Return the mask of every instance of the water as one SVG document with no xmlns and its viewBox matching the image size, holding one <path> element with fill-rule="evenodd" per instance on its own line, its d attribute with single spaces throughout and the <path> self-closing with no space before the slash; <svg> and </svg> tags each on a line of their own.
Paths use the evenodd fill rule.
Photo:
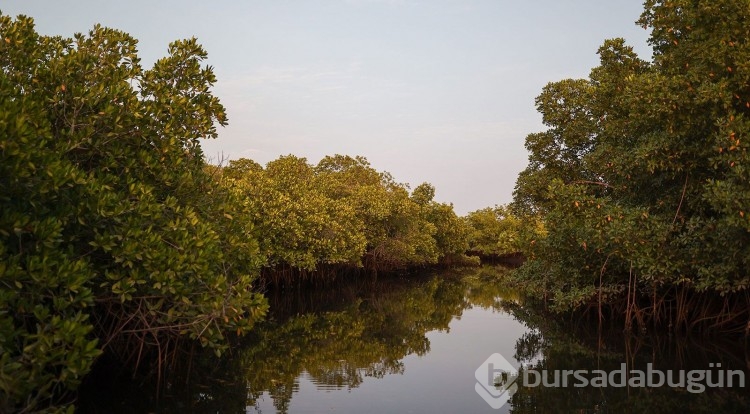
<svg viewBox="0 0 750 414">
<path fill-rule="evenodd" d="M 630 339 L 614 328 L 611 333 L 587 332 L 559 322 L 523 304 L 519 296 L 499 283 L 503 270 L 484 268 L 461 273 L 451 272 L 416 278 L 358 280 L 313 290 L 278 292 L 270 298 L 273 315 L 225 359 L 199 358 L 190 363 L 190 375 L 175 375 L 158 399 L 151 394 L 148 382 L 138 387 L 128 382 L 109 387 L 87 385 L 94 395 L 82 394 L 82 412 L 311 413 L 525 413 L 566 412 L 589 413 L 622 412 L 750 412 L 748 388 L 711 388 L 702 393 L 688 393 L 684 388 L 584 387 L 526 387 L 518 380 L 519 389 L 506 405 L 494 410 L 475 390 L 475 370 L 497 352 L 515 367 L 530 370 L 615 370 L 625 363 L 628 369 L 644 369 L 649 362 L 659 369 L 706 369 L 709 363 L 721 363 L 723 368 L 740 370 L 747 376 L 747 353 L 743 344 L 685 340 L 652 335 Z"/>
<path fill-rule="evenodd" d="M 407 413 L 444 412 L 494 412 L 474 391 L 474 370 L 493 352 L 513 353 L 515 340 L 527 329 L 507 313 L 474 305 L 467 297 L 467 282 L 454 276 L 416 281 L 382 281 L 371 285 L 351 286 L 349 291 L 338 291 L 335 295 L 345 297 L 342 310 L 320 310 L 311 313 L 309 309 L 295 311 L 293 316 L 275 328 L 271 338 L 265 338 L 269 348 L 283 360 L 275 363 L 267 370 L 268 353 L 255 353 L 255 371 L 264 373 L 249 380 L 253 403 L 248 409 L 248 413 L 316 413 L 353 412 L 364 413 L 401 412 Z M 493 293 L 483 298 L 487 304 L 499 307 L 501 300 Z M 274 366 L 282 366 L 287 372 L 270 374 L 270 382 L 267 372 L 275 370 Z M 318 303 L 331 303 L 325 297 L 309 301 L 313 307 Z"/>
</svg>

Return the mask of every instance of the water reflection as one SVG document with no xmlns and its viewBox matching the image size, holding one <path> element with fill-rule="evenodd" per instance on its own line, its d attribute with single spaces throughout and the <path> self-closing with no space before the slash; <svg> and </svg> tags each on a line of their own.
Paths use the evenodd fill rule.
<svg viewBox="0 0 750 414">
<path fill-rule="evenodd" d="M 623 387 L 573 387 L 576 382 L 571 375 L 568 387 L 525 387 L 523 381 L 518 382 L 520 388 L 511 400 L 512 413 L 566 412 L 587 413 L 745 413 L 750 412 L 750 400 L 747 387 L 721 388 L 706 388 L 704 392 L 694 393 L 685 387 L 628 387 L 629 372 L 636 370 L 645 372 L 649 369 L 666 373 L 671 370 L 677 380 L 679 371 L 706 370 L 719 364 L 723 370 L 741 370 L 745 378 L 750 378 L 747 344 L 742 342 L 704 338 L 688 338 L 650 333 L 639 336 L 625 336 L 621 327 L 611 327 L 610 332 L 600 332 L 588 326 L 556 320 L 530 308 L 506 304 L 504 308 L 529 327 L 528 331 L 517 340 L 515 358 L 521 365 L 520 376 L 524 377 L 524 371 L 540 373 L 547 371 L 549 382 L 555 382 L 553 372 L 584 370 L 590 373 L 600 369 L 608 373 L 619 371 L 627 374 L 622 378 L 618 375 L 613 378 Z M 534 374 L 526 374 L 532 383 L 536 383 Z M 718 378 L 714 369 L 714 379 Z"/>
<path fill-rule="evenodd" d="M 221 361 L 207 355 L 186 360 L 180 372 L 172 373 L 170 385 L 162 389 L 160 399 L 142 391 L 154 385 L 120 381 L 105 390 L 103 382 L 89 382 L 88 389 L 95 392 L 81 395 L 82 412 L 306 413 L 321 412 L 408 412 L 419 413 L 454 412 L 520 413 L 541 412 L 750 412 L 746 389 L 713 389 L 699 395 L 676 389 L 520 387 L 507 406 L 494 411 L 474 391 L 474 370 L 494 351 L 502 354 L 513 363 L 533 370 L 616 369 L 624 362 L 630 367 L 643 367 L 648 361 L 664 369 L 705 368 L 710 361 L 728 367 L 747 369 L 745 346 L 736 343 L 700 342 L 653 336 L 641 340 L 625 338 L 619 329 L 607 335 L 584 331 L 524 304 L 520 296 L 500 283 L 504 269 L 485 268 L 400 279 L 356 280 L 313 290 L 276 292 L 270 299 L 273 315 Z"/>
<path fill-rule="evenodd" d="M 352 284 L 330 290 L 307 292 L 312 296 L 292 303 L 297 313 L 290 316 L 289 307 L 278 306 L 286 298 L 282 292 L 272 300 L 277 311 L 268 323 L 258 330 L 254 343 L 242 352 L 241 358 L 247 371 L 249 405 L 257 406 L 257 398 L 266 393 L 272 398 L 274 407 L 281 413 L 287 412 L 292 395 L 299 390 L 299 377 L 303 374 L 321 390 L 357 388 L 366 377 L 379 378 L 404 372 L 403 358 L 408 355 L 426 355 L 430 350 L 430 340 L 424 335 L 430 331 L 442 331 L 447 329 L 451 320 L 471 304 L 464 297 L 464 283 L 456 276 L 420 280 L 372 281 L 366 283 Z"/>
</svg>

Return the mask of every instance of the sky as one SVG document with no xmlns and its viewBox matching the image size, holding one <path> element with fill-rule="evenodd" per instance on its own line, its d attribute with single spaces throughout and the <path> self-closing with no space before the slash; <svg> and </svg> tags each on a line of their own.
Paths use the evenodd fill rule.
<svg viewBox="0 0 750 414">
<path fill-rule="evenodd" d="M 213 66 L 218 79 L 213 91 L 227 109 L 230 125 L 219 129 L 219 139 L 203 141 L 204 153 L 213 161 L 249 158 L 263 164 L 290 153 L 316 163 L 327 154 L 364 155 L 377 170 L 390 172 L 396 180 L 414 187 L 425 181 L 436 186 L 436 201 L 453 203 L 457 215 L 511 201 L 517 175 L 526 167 L 528 156 L 523 143 L 528 134 L 545 130 L 534 100 L 547 83 L 568 78 L 585 78 L 598 63 L 597 49 L 606 38 L 623 37 L 643 59 L 650 59 L 649 32 L 635 24 L 644 6 L 637 0 L 299 0 L 235 1 L 151 0 L 113 1 L 1 0 L 0 9 L 5 16 L 23 14 L 34 18 L 40 34 L 71 36 L 77 32 L 86 32 L 97 23 L 127 32 L 139 40 L 139 50 L 144 68 L 166 55 L 169 42 L 195 36 L 208 52 L 207 64 Z"/>
</svg>

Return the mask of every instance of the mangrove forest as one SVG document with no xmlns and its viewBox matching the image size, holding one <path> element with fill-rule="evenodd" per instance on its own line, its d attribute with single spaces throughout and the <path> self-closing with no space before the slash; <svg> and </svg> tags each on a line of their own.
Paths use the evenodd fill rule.
<svg viewBox="0 0 750 414">
<path fill-rule="evenodd" d="M 0 15 L 0 412 L 72 412 L 77 409 L 79 387 L 90 388 L 92 372 L 115 368 L 133 378 L 144 376 L 162 393 L 169 374 L 187 366 L 199 374 L 223 366 L 236 383 L 192 394 L 230 393 L 231 411 L 258 404 L 264 392 L 273 396 L 277 411 L 286 412 L 303 372 L 316 383 L 356 389 L 367 378 L 403 374 L 403 358 L 429 353 L 428 331 L 447 331 L 450 323 L 475 306 L 512 315 L 528 329 L 516 347 L 518 360 L 541 368 L 558 362 L 536 358 L 543 351 L 568 361 L 602 355 L 611 367 L 630 349 L 601 354 L 601 347 L 570 336 L 579 329 L 627 333 L 628 345 L 664 334 L 731 340 L 750 336 L 750 25 L 750 4 L 746 1 L 646 1 L 638 24 L 650 32 L 651 57 L 638 56 L 624 39 L 605 39 L 598 52 L 600 62 L 585 79 L 555 80 L 543 88 L 535 103 L 547 129 L 527 136 L 528 167 L 518 176 L 512 202 L 457 215 L 451 203 L 435 201 L 435 187 L 427 182 L 412 186 L 371 165 L 365 156 L 332 154 L 315 162 L 290 154 L 264 164 L 245 158 L 208 162 L 200 141 L 216 138 L 229 117 L 212 89 L 217 79 L 197 38 L 174 41 L 152 67 L 142 67 L 135 37 L 103 25 L 69 37 L 40 35 L 31 17 Z M 515 412 L 534 412 L 539 407 L 573 407 L 582 400 L 551 389 L 532 405 L 536 389 L 522 389 L 514 401 Z M 489 262 L 513 265 L 493 277 L 485 274 Z M 305 295 L 314 291 L 322 308 L 308 309 Z M 620 405 L 633 408 L 622 393 L 611 396 Z M 576 328 L 561 328 L 552 321 L 581 322 Z M 697 405 L 710 408 L 712 401 L 702 396 Z M 583 398 L 595 406 L 597 395 L 586 393 Z M 438 278 L 423 278 L 439 268 Z M 662 349 L 653 340 L 645 348 Z"/>
</svg>

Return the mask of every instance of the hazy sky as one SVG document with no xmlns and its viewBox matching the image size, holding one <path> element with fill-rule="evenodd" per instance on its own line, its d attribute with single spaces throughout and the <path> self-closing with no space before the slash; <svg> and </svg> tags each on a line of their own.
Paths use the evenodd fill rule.
<svg viewBox="0 0 750 414">
<path fill-rule="evenodd" d="M 218 79 L 214 91 L 228 110 L 229 126 L 220 130 L 218 139 L 203 143 L 204 151 L 210 158 L 250 158 L 263 164 L 282 155 L 296 154 L 315 164 L 324 154 L 364 155 L 376 169 L 391 172 L 397 180 L 415 186 L 426 180 L 436 186 L 436 200 L 453 203 L 458 214 L 511 201 L 516 176 L 526 165 L 525 135 L 544 129 L 533 100 L 548 81 L 585 77 L 598 62 L 596 51 L 605 38 L 622 37 L 644 58 L 649 58 L 648 32 L 634 24 L 642 10 L 642 2 L 620 0 L 542 1 L 478 0 L 178 1 L 68 1 L 2 0 L 0 10 L 7 15 L 25 14 L 35 18 L 39 33 L 67 35 L 87 31 L 96 23 L 126 31 L 138 39 L 144 66 L 165 55 L 169 41 L 196 36 L 207 50 Z"/>
</svg>

